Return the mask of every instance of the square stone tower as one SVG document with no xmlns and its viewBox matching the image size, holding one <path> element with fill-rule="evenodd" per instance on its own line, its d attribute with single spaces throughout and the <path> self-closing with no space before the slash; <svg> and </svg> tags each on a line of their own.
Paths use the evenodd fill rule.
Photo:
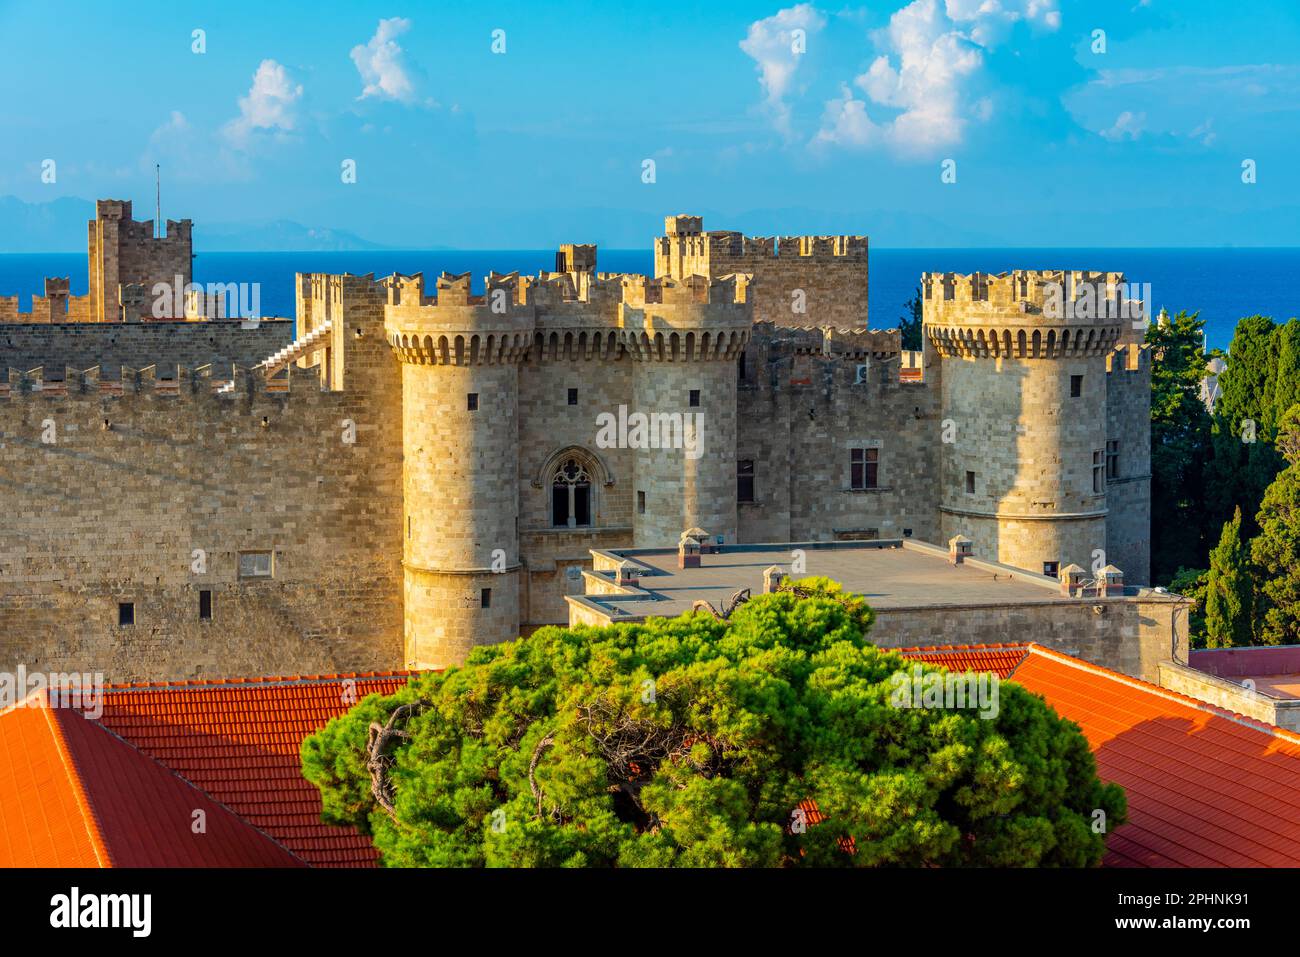
<svg viewBox="0 0 1300 957">
<path fill-rule="evenodd" d="M 179 275 L 182 288 L 192 281 L 192 220 L 167 221 L 164 237 L 154 237 L 154 221 L 133 221 L 131 201 L 113 200 L 97 200 L 96 218 L 88 223 L 88 257 L 90 321 L 111 322 L 120 321 L 120 286 L 140 285 L 152 301 L 154 284 L 162 282 L 174 285 Z"/>
</svg>

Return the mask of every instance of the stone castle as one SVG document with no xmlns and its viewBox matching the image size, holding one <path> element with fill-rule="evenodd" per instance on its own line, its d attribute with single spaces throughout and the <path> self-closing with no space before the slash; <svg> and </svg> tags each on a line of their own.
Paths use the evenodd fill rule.
<svg viewBox="0 0 1300 957">
<path fill-rule="evenodd" d="M 567 596 L 582 594 L 593 549 L 675 546 L 688 528 L 726 543 L 970 538 L 972 555 L 1055 577 L 1069 566 L 1119 566 L 1131 584 L 1148 580 L 1150 357 L 1131 321 L 1051 309 L 1052 295 L 1114 300 L 1124 285 L 1117 273 L 925 274 L 923 349 L 904 351 L 899 331 L 867 328 L 867 240 L 864 236 L 755 238 L 705 230 L 699 217 L 670 216 L 655 248 L 655 276 L 598 273 L 595 246 L 561 246 L 553 273 L 488 275 L 479 293 L 468 276 L 297 275 L 297 321 L 150 317 L 140 296 L 157 282 L 190 281 L 190 221 L 168 224 L 165 238 L 131 219 L 130 204 L 103 200 L 89 229 L 90 296 L 69 299 L 65 280 L 21 315 L 14 300 L 0 300 L 0 481 L 6 504 L 0 523 L 0 667 L 103 671 L 110 680 L 437 667 L 461 661 L 472 647 L 568 620 Z"/>
</svg>

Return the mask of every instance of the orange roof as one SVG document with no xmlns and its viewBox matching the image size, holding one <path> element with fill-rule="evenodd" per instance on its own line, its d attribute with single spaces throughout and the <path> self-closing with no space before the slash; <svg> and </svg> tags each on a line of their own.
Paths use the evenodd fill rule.
<svg viewBox="0 0 1300 957">
<path fill-rule="evenodd" d="M 49 698 L 43 692 L 0 714 L 0 866 L 11 867 L 273 867 L 302 866 L 302 861 L 198 789 L 74 710 L 49 707 Z"/>
<path fill-rule="evenodd" d="M 321 823 L 321 805 L 319 791 L 302 777 L 299 748 L 303 739 L 371 693 L 391 694 L 406 684 L 409 672 L 388 672 L 371 674 L 195 681 L 114 686 L 105 691 L 101 724 L 214 798 L 313 866 L 372 866 L 379 858 L 369 839 L 352 829 Z"/>
<path fill-rule="evenodd" d="M 1247 867 L 1300 865 L 1300 736 L 1032 643 L 1028 644 L 900 649 L 906 657 L 930 661 L 957 670 L 991 670 L 1042 696 L 1061 716 L 1078 723 L 1096 756 L 1100 778 L 1125 787 L 1130 821 L 1110 834 L 1104 864 L 1111 866 Z"/>
<path fill-rule="evenodd" d="M 107 690 L 98 726 L 73 712 L 22 708 L 0 713 L 0 865 L 287 864 L 298 859 L 316 866 L 368 866 L 377 860 L 369 840 L 353 831 L 321 824 L 319 794 L 300 774 L 299 750 L 302 739 L 370 693 L 392 694 L 407 681 L 407 672 L 118 686 Z M 1079 724 L 1095 753 L 1100 776 L 1126 788 L 1130 821 L 1109 835 L 1105 863 L 1112 866 L 1300 866 L 1300 736 L 1031 643 L 899 649 L 904 656 L 962 670 L 990 671 L 1040 694 L 1060 715 Z M 208 810 L 208 840 L 200 841 L 188 829 L 194 808 Z M 809 824 L 822 819 L 808 801 Z M 183 828 L 168 814 L 184 810 Z"/>
</svg>

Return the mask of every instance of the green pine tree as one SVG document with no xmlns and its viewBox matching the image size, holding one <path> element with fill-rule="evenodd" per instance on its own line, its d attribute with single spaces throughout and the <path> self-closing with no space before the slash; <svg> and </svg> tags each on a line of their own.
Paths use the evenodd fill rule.
<svg viewBox="0 0 1300 957">
<path fill-rule="evenodd" d="M 1265 644 L 1300 644 L 1300 405 L 1293 405 L 1282 418 L 1279 427 L 1279 446 L 1289 464 L 1277 476 L 1264 494 L 1257 520 L 1260 530 L 1251 544 L 1252 558 L 1258 569 L 1263 614 L 1258 625 L 1258 639 Z"/>
<path fill-rule="evenodd" d="M 1205 602 L 1205 629 L 1208 647 L 1229 647 L 1251 645 L 1255 598 L 1248 551 L 1241 538 L 1241 511 L 1238 507 L 1232 520 L 1224 525 L 1218 546 L 1211 551 Z"/>
<path fill-rule="evenodd" d="M 514 642 L 476 647 L 464 665 L 421 675 L 394 696 L 370 696 L 302 742 L 303 775 L 321 791 L 324 821 L 355 826 L 371 836 L 385 866 L 504 867 L 1079 867 L 1099 864 L 1105 840 L 1091 825 L 1099 810 L 1112 829 L 1127 816 L 1123 790 L 1100 781 L 1085 737 L 1037 696 L 1012 681 L 1000 683 L 997 714 L 983 715 L 974 707 L 917 707 L 897 697 L 900 684 L 935 671 L 867 641 L 875 614 L 863 599 L 824 579 L 803 579 L 793 590 L 756 596 L 724 620 L 702 613 L 597 629 L 546 627 Z M 369 743 L 376 725 L 395 731 L 372 752 Z M 814 801 L 823 821 L 802 818 L 806 801 Z"/>
<path fill-rule="evenodd" d="M 1276 378 L 1278 353 L 1276 338 L 1277 327 L 1269 317 L 1257 315 L 1241 319 L 1237 324 L 1227 358 L 1227 367 L 1219 379 L 1220 394 L 1215 415 L 1231 433 L 1240 435 L 1242 420 L 1249 419 L 1257 423 L 1261 431 L 1271 438 L 1275 417 L 1273 406 L 1273 385 Z"/>
<path fill-rule="evenodd" d="M 904 304 L 904 315 L 900 317 L 899 324 L 902 340 L 901 349 L 912 351 L 918 351 L 922 349 L 922 289 L 918 286 L 913 297 Z"/>
<path fill-rule="evenodd" d="M 1206 357 L 1203 350 L 1204 324 L 1197 313 L 1180 312 L 1171 319 L 1163 312 L 1160 322 L 1149 325 L 1146 339 L 1153 349 L 1151 410 L 1152 474 L 1152 579 L 1165 582 L 1181 567 L 1201 559 L 1212 531 L 1204 526 L 1204 479 L 1203 466 L 1211 440 L 1211 419 L 1199 395 L 1206 368 Z"/>
<path fill-rule="evenodd" d="M 1285 413 L 1300 401 L 1300 320 L 1293 318 L 1275 332 L 1277 360 L 1274 380 L 1271 393 L 1272 405 L 1271 421 L 1280 423 Z"/>
<path fill-rule="evenodd" d="M 1227 367 L 1219 379 L 1220 394 L 1214 417 L 1210 447 L 1204 468 L 1205 518 L 1209 529 L 1217 529 L 1230 520 L 1234 510 L 1240 506 L 1243 516 L 1243 537 L 1249 539 L 1259 530 L 1254 521 L 1265 490 L 1284 464 L 1274 448 L 1278 411 L 1275 406 L 1278 396 L 1287 394 L 1295 385 L 1278 387 L 1278 370 L 1283 336 L 1271 319 L 1259 315 L 1240 319 L 1226 359 Z M 1300 347 L 1300 341 L 1294 341 L 1291 347 Z"/>
</svg>

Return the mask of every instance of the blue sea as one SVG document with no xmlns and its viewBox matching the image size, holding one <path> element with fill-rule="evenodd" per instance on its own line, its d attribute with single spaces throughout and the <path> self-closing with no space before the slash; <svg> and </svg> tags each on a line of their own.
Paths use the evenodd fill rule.
<svg viewBox="0 0 1300 957">
<path fill-rule="evenodd" d="M 961 249 L 871 249 L 869 269 L 869 324 L 876 329 L 896 326 L 924 271 L 996 272 L 1014 269 L 1090 269 L 1123 272 L 1130 283 L 1150 283 L 1153 309 L 1199 311 L 1205 319 L 1209 347 L 1226 348 L 1239 317 L 1258 313 L 1282 320 L 1300 315 L 1300 247 L 1276 248 L 1150 249 L 1146 248 L 1062 249 L 1027 248 Z M 436 274 L 471 272 L 479 289 L 487 271 L 532 273 L 554 268 L 554 250 L 472 250 L 398 251 L 383 250 L 350 252 L 199 253 L 195 258 L 194 281 L 259 283 L 262 315 L 293 316 L 294 273 L 300 271 L 386 275 L 394 272 Z M 84 295 L 88 289 L 85 254 L 0 254 L 0 295 L 20 295 L 20 310 L 30 310 L 30 295 L 41 292 L 44 276 L 69 276 L 73 295 Z M 654 272 L 651 250 L 598 250 L 598 269 L 605 272 Z"/>
</svg>

